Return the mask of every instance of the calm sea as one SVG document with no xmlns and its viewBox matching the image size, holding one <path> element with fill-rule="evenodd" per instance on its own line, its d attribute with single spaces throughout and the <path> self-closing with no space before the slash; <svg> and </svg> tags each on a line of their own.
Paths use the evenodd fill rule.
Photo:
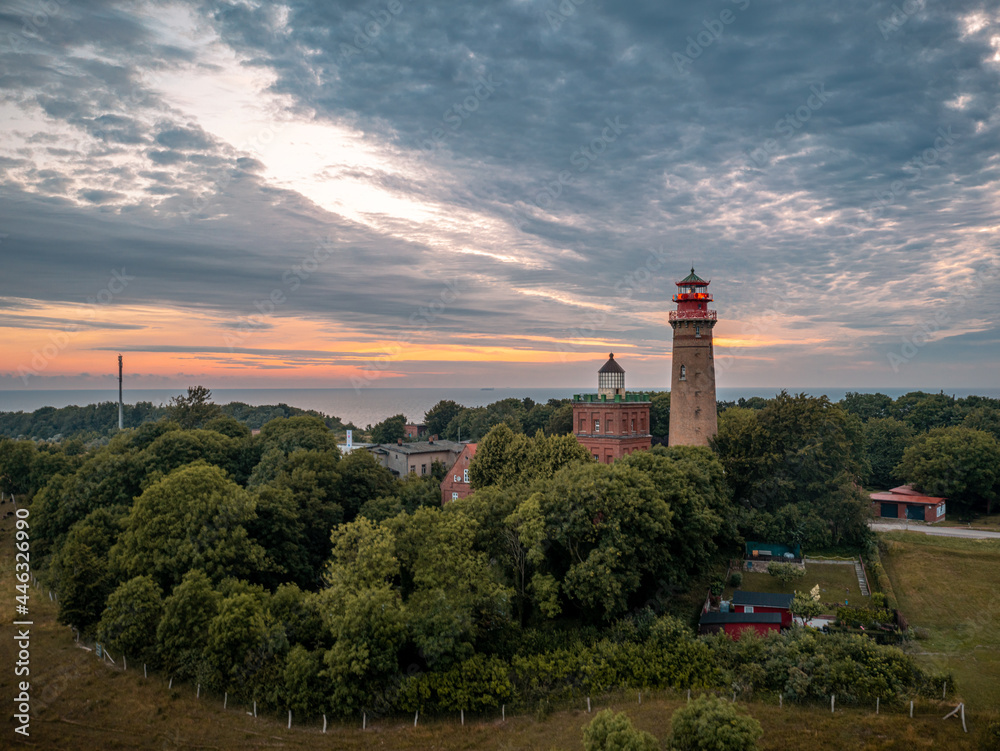
<svg viewBox="0 0 1000 751">
<path fill-rule="evenodd" d="M 213 391 L 214 400 L 221 404 L 236 401 L 254 405 L 283 403 L 305 409 L 313 409 L 363 427 L 399 413 L 405 414 L 409 420 L 422 421 L 425 412 L 442 399 L 451 399 L 467 407 L 482 406 L 506 398 L 530 398 L 542 404 L 551 398 L 570 398 L 573 394 L 588 392 L 587 388 L 498 388 L 494 389 L 446 388 L 375 388 L 288 389 L 272 388 L 268 389 L 219 389 Z M 0 411 L 32 411 L 45 406 L 60 407 L 71 405 L 85 405 L 117 400 L 117 389 L 105 390 L 19 390 L 0 391 Z M 804 392 L 814 396 L 827 395 L 833 402 L 841 399 L 847 391 L 886 393 L 895 398 L 915 389 L 850 388 L 846 389 L 789 388 L 790 393 Z M 162 404 L 187 390 L 142 389 L 134 390 L 125 389 L 123 399 L 128 403 L 143 401 Z M 780 390 L 776 388 L 719 388 L 717 395 L 720 400 L 733 400 L 755 396 L 772 397 Z M 947 389 L 946 393 L 959 397 L 975 394 L 1000 398 L 1000 389 Z M 927 387 L 926 391 L 938 391 Z"/>
</svg>

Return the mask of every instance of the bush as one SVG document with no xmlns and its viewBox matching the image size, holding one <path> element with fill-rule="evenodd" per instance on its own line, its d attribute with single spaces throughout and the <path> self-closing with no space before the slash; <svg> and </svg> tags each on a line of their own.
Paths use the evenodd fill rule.
<svg viewBox="0 0 1000 751">
<path fill-rule="evenodd" d="M 583 730 L 583 742 L 585 751 L 657 751 L 659 744 L 656 738 L 648 732 L 635 729 L 625 713 L 616 714 L 609 708 L 598 713 L 590 723 Z"/>
<path fill-rule="evenodd" d="M 867 627 L 878 624 L 893 623 L 893 615 L 886 609 L 866 608 L 839 607 L 836 613 L 838 622 L 850 627 L 856 627 L 860 626 Z"/>
<path fill-rule="evenodd" d="M 730 574 L 729 580 L 729 584 L 732 588 L 737 589 L 742 586 L 743 578 L 743 573 L 737 571 Z"/>
<path fill-rule="evenodd" d="M 767 567 L 767 573 L 773 577 L 777 578 L 785 584 L 797 578 L 801 578 L 805 576 L 805 569 L 794 564 L 781 562 L 771 561 Z"/>
<path fill-rule="evenodd" d="M 993 718 L 986 723 L 981 729 L 978 736 L 978 748 L 982 751 L 1000 751 L 1000 718 Z"/>
<path fill-rule="evenodd" d="M 717 577 L 711 582 L 710 589 L 711 596 L 717 597 L 721 596 L 725 588 L 725 581 L 721 577 Z"/>
<path fill-rule="evenodd" d="M 677 710 L 672 717 L 669 747 L 677 751 L 757 751 L 757 740 L 764 734 L 758 721 L 740 712 L 737 706 L 717 697 L 702 695 L 689 704 Z"/>
</svg>

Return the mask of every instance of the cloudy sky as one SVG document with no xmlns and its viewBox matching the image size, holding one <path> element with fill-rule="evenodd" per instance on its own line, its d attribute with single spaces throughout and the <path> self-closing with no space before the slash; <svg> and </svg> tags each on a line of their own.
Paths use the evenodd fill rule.
<svg viewBox="0 0 1000 751">
<path fill-rule="evenodd" d="M 715 295 L 721 386 L 986 387 L 998 384 L 1000 288 L 1000 11 L 995 3 L 925 0 L 814 3 L 747 0 L 704 2 L 561 0 L 106 3 L 87 0 L 15 0 L 0 11 L 0 389 L 110 387 L 122 352 L 132 386 L 588 386 L 611 349 L 636 387 L 669 385 L 671 294 L 693 264 Z"/>
</svg>

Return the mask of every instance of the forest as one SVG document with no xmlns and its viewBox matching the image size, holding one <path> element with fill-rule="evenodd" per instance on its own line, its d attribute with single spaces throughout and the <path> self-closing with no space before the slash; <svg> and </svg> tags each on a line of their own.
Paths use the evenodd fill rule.
<svg viewBox="0 0 1000 751">
<path fill-rule="evenodd" d="M 488 407 L 470 477 L 475 493 L 441 507 L 438 484 L 447 469 L 437 464 L 432 475 L 396 478 L 364 449 L 342 456 L 329 417 L 305 414 L 277 415 L 252 435 L 249 425 L 211 402 L 208 390 L 191 389 L 161 416 L 102 439 L 0 440 L 0 489 L 30 503 L 32 568 L 58 594 L 60 622 L 150 668 L 269 708 L 303 715 L 481 710 L 501 705 L 540 712 L 561 698 L 619 687 L 676 687 L 778 692 L 792 702 L 836 695 L 845 702 L 939 692 L 944 676 L 926 674 L 901 650 L 860 637 L 798 630 L 761 640 L 696 636 L 691 626 L 708 582 L 724 570 L 745 539 L 781 539 L 807 548 L 871 546 L 866 489 L 910 480 L 968 513 L 988 513 L 999 489 L 998 400 L 914 393 L 895 400 L 875 394 L 850 394 L 839 403 L 798 393 L 720 406 L 719 433 L 711 448 L 656 446 L 607 466 L 599 463 L 553 420 L 565 405 L 509 401 Z M 445 431 L 467 410 L 443 401 L 427 412 L 425 422 Z"/>
</svg>

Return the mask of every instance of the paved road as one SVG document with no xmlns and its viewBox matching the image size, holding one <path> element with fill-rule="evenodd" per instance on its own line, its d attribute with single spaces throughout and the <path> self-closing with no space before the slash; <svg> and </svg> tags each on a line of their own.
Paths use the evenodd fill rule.
<svg viewBox="0 0 1000 751">
<path fill-rule="evenodd" d="M 930 535 L 938 536 L 981 539 L 1000 539 L 1000 532 L 985 531 L 965 528 L 943 527 L 935 527 L 916 524 L 907 525 L 903 523 L 870 522 L 870 526 L 873 530 L 885 532 L 890 531 L 903 531 L 918 532 Z"/>
</svg>

